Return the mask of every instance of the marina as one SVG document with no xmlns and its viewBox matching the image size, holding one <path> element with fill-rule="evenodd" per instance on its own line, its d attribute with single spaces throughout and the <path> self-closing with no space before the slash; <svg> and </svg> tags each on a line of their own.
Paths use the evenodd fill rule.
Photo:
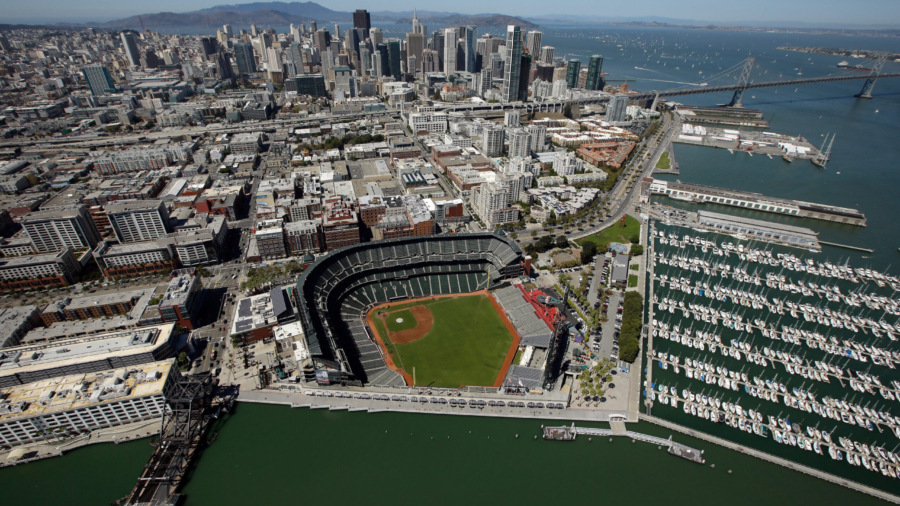
<svg viewBox="0 0 900 506">
<path fill-rule="evenodd" d="M 754 444 L 790 459 L 796 450 L 820 457 L 816 467 L 835 474 L 834 464 L 854 467 L 890 481 L 900 478 L 900 409 L 900 384 L 895 373 L 900 361 L 900 347 L 896 344 L 900 333 L 900 300 L 893 298 L 900 287 L 900 277 L 868 268 L 851 266 L 848 261 L 834 263 L 779 251 L 777 246 L 744 236 L 698 233 L 698 229 L 653 220 L 649 233 L 648 279 L 653 289 L 648 301 L 648 369 L 645 387 L 645 405 L 667 407 L 657 414 L 676 420 L 691 419 L 690 427 L 707 424 L 725 429 L 700 428 L 705 431 L 739 431 L 762 443 Z"/>
</svg>

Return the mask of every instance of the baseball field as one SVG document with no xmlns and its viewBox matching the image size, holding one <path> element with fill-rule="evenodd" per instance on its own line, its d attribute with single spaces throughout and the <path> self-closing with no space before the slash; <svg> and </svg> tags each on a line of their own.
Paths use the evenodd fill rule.
<svg viewBox="0 0 900 506">
<path fill-rule="evenodd" d="M 389 366 L 402 373 L 408 384 L 413 385 L 412 377 L 414 367 L 416 386 L 457 387 L 465 385 L 491 386 L 500 384 L 518 347 L 519 337 L 496 301 L 486 291 L 474 294 L 422 299 L 378 306 L 369 312 L 368 321 L 377 334 L 376 338 L 385 349 L 389 358 Z"/>
</svg>

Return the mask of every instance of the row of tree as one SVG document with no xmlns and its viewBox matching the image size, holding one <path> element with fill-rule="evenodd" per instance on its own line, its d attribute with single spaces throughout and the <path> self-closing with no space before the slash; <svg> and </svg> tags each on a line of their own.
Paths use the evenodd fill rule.
<svg viewBox="0 0 900 506">
<path fill-rule="evenodd" d="M 625 292 L 622 325 L 619 337 L 619 359 L 629 363 L 634 362 L 640 350 L 640 335 L 642 327 L 643 301 L 642 296 L 636 291 Z"/>
</svg>

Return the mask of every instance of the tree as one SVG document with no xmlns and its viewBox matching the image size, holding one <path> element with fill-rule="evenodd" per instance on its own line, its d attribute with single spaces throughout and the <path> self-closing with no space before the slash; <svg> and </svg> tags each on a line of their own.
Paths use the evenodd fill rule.
<svg viewBox="0 0 900 506">
<path fill-rule="evenodd" d="M 632 256 L 638 256 L 642 255 L 643 251 L 643 246 L 639 244 L 632 244 L 630 252 L 631 257 Z"/>
<path fill-rule="evenodd" d="M 186 352 L 181 352 L 178 356 L 177 361 L 179 365 L 182 369 L 186 368 L 189 363 L 189 359 Z"/>
<path fill-rule="evenodd" d="M 582 246 L 581 257 L 581 261 L 582 265 L 589 264 L 597 253 L 597 245 L 592 241 L 585 241 Z"/>
<path fill-rule="evenodd" d="M 565 235 L 560 235 L 562 236 L 557 237 L 555 243 L 557 248 L 568 248 L 569 244 L 568 240 Z"/>
<path fill-rule="evenodd" d="M 532 230 L 531 233 L 531 237 L 535 237 L 537 236 L 537 232 L 536 230 Z"/>
<path fill-rule="evenodd" d="M 641 242 L 638 234 L 635 234 L 630 237 L 630 242 L 634 244 Z"/>
</svg>

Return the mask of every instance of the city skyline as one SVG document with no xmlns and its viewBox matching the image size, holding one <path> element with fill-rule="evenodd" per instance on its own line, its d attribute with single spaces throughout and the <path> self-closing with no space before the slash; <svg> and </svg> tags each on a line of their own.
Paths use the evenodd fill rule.
<svg viewBox="0 0 900 506">
<path fill-rule="evenodd" d="M 900 27 L 900 3 L 890 0 L 871 0 L 867 9 L 859 9 L 857 4 L 848 0 L 830 0 L 824 3 L 811 0 L 795 0 L 788 2 L 765 0 L 754 2 L 753 9 L 736 16 L 732 5 L 710 0 L 692 0 L 687 3 L 674 4 L 660 0 L 650 0 L 642 3 L 604 6 L 602 10 L 578 0 L 568 0 L 554 4 L 554 10 L 548 10 L 546 4 L 502 1 L 491 5 L 490 13 L 482 3 L 465 1 L 455 3 L 453 12 L 440 5 L 404 0 L 391 5 L 390 13 L 405 13 L 414 9 L 447 14 L 482 15 L 500 14 L 518 17 L 563 21 L 580 19 L 613 20 L 655 21 L 674 23 L 721 23 L 731 25 L 818 27 Z M 8 22 L 33 24 L 42 23 L 68 23 L 106 22 L 136 15 L 164 12 L 189 12 L 224 5 L 220 0 L 197 0 L 187 3 L 170 0 L 161 0 L 146 8 L 139 4 L 123 4 L 109 0 L 99 0 L 87 6 L 83 4 L 63 4 L 50 0 L 37 0 L 23 4 L 6 0 L 0 2 Z M 354 1 L 339 0 L 328 4 L 327 8 L 350 14 L 357 9 L 365 9 L 377 14 L 380 10 Z"/>
</svg>

